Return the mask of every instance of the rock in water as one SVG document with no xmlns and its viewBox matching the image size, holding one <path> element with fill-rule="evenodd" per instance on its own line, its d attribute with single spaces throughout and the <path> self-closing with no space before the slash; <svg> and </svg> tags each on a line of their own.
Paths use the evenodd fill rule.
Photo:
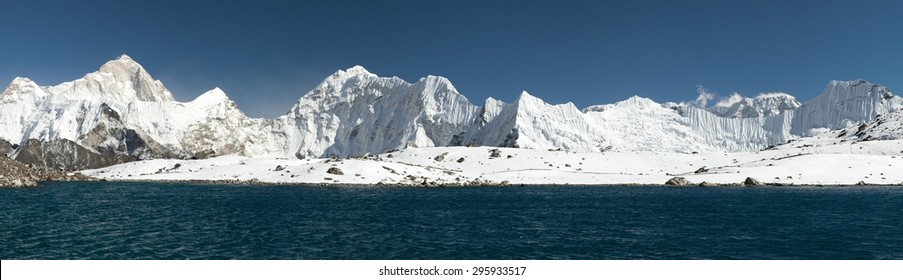
<svg viewBox="0 0 903 280">
<path fill-rule="evenodd" d="M 674 177 L 665 182 L 665 185 L 669 185 L 684 186 L 692 184 L 686 178 L 682 177 Z"/>
</svg>

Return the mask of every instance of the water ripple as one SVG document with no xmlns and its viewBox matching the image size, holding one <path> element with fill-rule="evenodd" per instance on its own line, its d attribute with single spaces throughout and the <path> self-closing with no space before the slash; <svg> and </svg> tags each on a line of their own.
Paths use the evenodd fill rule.
<svg viewBox="0 0 903 280">
<path fill-rule="evenodd" d="M 643 187 L 399 188 L 348 188 L 225 186 L 134 183 L 75 183 L 52 183 L 40 188 L 0 191 L 0 258 L 7 259 L 899 259 L 903 258 L 903 187 L 861 188 L 683 188 Z"/>
</svg>

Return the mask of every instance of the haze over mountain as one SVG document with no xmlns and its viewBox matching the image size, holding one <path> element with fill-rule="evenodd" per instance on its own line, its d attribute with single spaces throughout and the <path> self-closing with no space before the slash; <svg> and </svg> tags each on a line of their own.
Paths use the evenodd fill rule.
<svg viewBox="0 0 903 280">
<path fill-rule="evenodd" d="M 524 91 L 516 100 L 505 102 L 490 98 L 480 105 L 473 104 L 444 77 L 427 76 L 412 83 L 396 77 L 380 77 L 359 66 L 337 71 L 301 97 L 285 114 L 273 119 L 248 118 L 220 88 L 212 89 L 189 102 L 176 102 L 170 91 L 130 57 L 123 55 L 79 79 L 53 86 L 41 86 L 27 78 L 15 78 L 0 96 L 0 139 L 17 147 L 9 154 L 20 161 L 67 169 L 82 169 L 141 159 L 206 157 L 229 154 L 270 158 L 346 157 L 374 154 L 409 147 L 476 145 L 538 149 L 561 149 L 580 152 L 628 151 L 693 152 L 729 152 L 754 151 L 802 137 L 872 122 L 880 116 L 895 118 L 903 107 L 903 100 L 885 87 L 862 80 L 832 81 L 816 99 L 801 103 L 786 93 L 769 93 L 750 98 L 734 96 L 705 109 L 688 103 L 658 102 L 637 96 L 612 104 L 591 106 L 581 110 L 572 103 L 552 105 Z M 899 130 L 882 128 L 878 139 L 899 139 Z"/>
</svg>

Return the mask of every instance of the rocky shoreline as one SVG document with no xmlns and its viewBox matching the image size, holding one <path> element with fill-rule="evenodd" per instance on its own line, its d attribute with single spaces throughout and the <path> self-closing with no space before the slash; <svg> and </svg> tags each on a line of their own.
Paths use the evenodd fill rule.
<svg viewBox="0 0 903 280">
<path fill-rule="evenodd" d="M 622 186 L 672 187 L 684 188 L 727 187 L 756 188 L 779 187 L 898 187 L 903 185 L 897 184 L 777 184 L 772 183 L 753 185 L 738 183 L 715 183 L 707 182 L 682 185 L 666 184 L 668 183 L 658 184 L 618 183 L 579 184 L 569 183 L 512 183 L 483 181 L 479 183 L 468 182 L 460 183 L 430 183 L 426 184 L 412 183 L 378 183 L 374 184 L 364 183 L 334 183 L 312 182 L 308 183 L 300 182 L 265 182 L 257 180 L 178 180 L 168 179 L 160 180 L 138 179 L 95 179 L 91 178 L 90 181 L 132 183 L 190 184 L 203 185 L 257 186 L 281 186 L 290 187 L 294 186 L 333 187 L 418 187 L 430 188 L 434 187 L 443 188 L 466 187 L 538 187 L 542 186 L 563 187 L 584 187 L 607 186 L 613 187 Z"/>
<path fill-rule="evenodd" d="M 23 187 L 35 187 L 39 185 L 39 182 L 46 181 L 93 181 L 97 179 L 78 173 L 68 174 L 64 172 L 56 170 L 39 167 L 31 166 L 25 164 L 11 159 L 4 156 L 0 156 L 0 187 L 22 188 Z"/>
</svg>

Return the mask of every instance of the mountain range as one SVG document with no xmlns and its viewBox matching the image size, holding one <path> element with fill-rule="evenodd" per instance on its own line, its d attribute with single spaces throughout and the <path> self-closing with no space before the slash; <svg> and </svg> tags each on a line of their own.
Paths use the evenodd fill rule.
<svg viewBox="0 0 903 280">
<path fill-rule="evenodd" d="M 510 103 L 490 98 L 480 106 L 473 104 L 444 77 L 428 76 L 411 83 L 396 77 L 380 77 L 359 66 L 337 71 L 301 97 L 285 114 L 273 119 L 249 118 L 220 88 L 215 88 L 188 102 L 176 101 L 168 89 L 130 57 L 123 55 L 81 78 L 53 86 L 41 86 L 27 78 L 15 78 L 0 95 L 0 152 L 21 162 L 68 170 L 93 168 L 137 160 L 164 158 L 203 158 L 230 154 L 259 158 L 353 157 L 412 147 L 455 146 L 489 146 L 563 150 L 583 152 L 630 151 L 691 152 L 750 152 L 785 143 L 791 140 L 832 132 L 839 137 L 857 135 L 859 140 L 903 139 L 901 126 L 903 99 L 884 87 L 864 80 L 831 81 L 822 93 L 813 100 L 801 102 L 786 93 L 767 93 L 751 98 L 734 95 L 706 108 L 688 103 L 662 103 L 636 96 L 620 102 L 580 109 L 571 103 L 552 105 L 526 92 Z"/>
</svg>

